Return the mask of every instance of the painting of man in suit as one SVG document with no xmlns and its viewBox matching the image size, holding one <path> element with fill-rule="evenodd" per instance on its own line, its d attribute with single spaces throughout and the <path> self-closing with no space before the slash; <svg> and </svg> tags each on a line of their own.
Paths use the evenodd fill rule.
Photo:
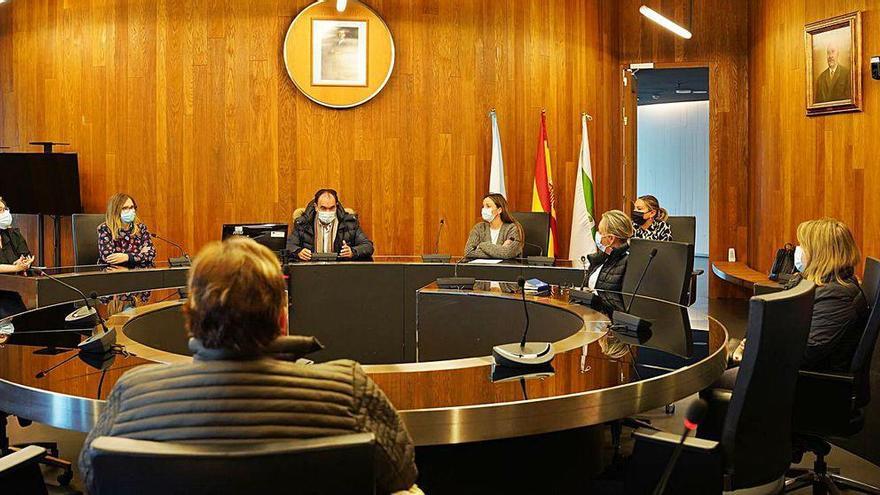
<svg viewBox="0 0 880 495">
<path fill-rule="evenodd" d="M 861 69 L 861 11 L 856 11 L 826 19 L 822 19 L 805 25 L 806 113 L 811 116 L 843 112 L 862 111 Z"/>
<path fill-rule="evenodd" d="M 367 41 L 366 36 L 367 22 L 360 21 L 313 20 L 313 84 L 322 85 L 351 86 L 367 86 Z"/>
</svg>

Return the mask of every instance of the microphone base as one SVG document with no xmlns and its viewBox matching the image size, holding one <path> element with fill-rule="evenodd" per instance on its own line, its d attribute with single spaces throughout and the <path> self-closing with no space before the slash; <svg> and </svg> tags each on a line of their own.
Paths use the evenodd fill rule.
<svg viewBox="0 0 880 495">
<path fill-rule="evenodd" d="M 492 365 L 490 379 L 494 383 L 500 383 L 512 381 L 549 378 L 555 375 L 555 370 L 550 362 L 546 363 L 524 367 L 512 367 L 500 365 Z"/>
<path fill-rule="evenodd" d="M 423 254 L 421 257 L 423 263 L 449 263 L 451 260 L 451 255 L 443 254 Z"/>
<path fill-rule="evenodd" d="M 587 306 L 591 306 L 593 300 L 596 295 L 592 292 L 588 290 L 581 290 L 573 289 L 569 291 L 569 302 L 572 303 L 579 304 Z"/>
<path fill-rule="evenodd" d="M 520 342 L 500 345 L 493 347 L 492 354 L 496 365 L 514 368 L 525 368 L 543 365 L 552 361 L 555 355 L 551 343 L 543 342 L 527 342 L 524 347 L 521 347 Z"/>
<path fill-rule="evenodd" d="M 339 256 L 335 253 L 312 253 L 311 262 L 336 262 Z"/>
<path fill-rule="evenodd" d="M 651 331 L 651 321 L 643 319 L 637 316 L 627 313 L 619 311 L 614 311 L 612 315 L 612 324 L 616 332 L 622 335 L 633 337 L 637 337 L 649 335 Z"/>
<path fill-rule="evenodd" d="M 526 259 L 527 264 L 530 266 L 554 266 L 555 258 L 551 257 L 539 256 L 528 256 Z"/>
<path fill-rule="evenodd" d="M 105 332 L 101 330 L 101 333 L 93 335 L 79 343 L 77 347 L 82 353 L 97 354 L 103 354 L 108 352 L 116 342 L 116 331 L 114 327 Z"/>
<path fill-rule="evenodd" d="M 439 288 L 446 289 L 473 290 L 476 279 L 472 277 L 440 277 L 435 280 Z"/>
<path fill-rule="evenodd" d="M 168 262 L 171 267 L 187 267 L 191 266 L 191 261 L 188 257 L 184 256 L 182 257 L 172 257 L 168 258 Z"/>
<path fill-rule="evenodd" d="M 69 314 L 65 318 L 65 329 L 90 329 L 99 324 L 99 320 L 96 308 L 85 306 L 81 306 Z"/>
</svg>

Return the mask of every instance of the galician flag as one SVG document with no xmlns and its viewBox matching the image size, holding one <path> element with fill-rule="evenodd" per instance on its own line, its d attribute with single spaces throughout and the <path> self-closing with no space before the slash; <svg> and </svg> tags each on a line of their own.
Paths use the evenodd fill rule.
<svg viewBox="0 0 880 495">
<path fill-rule="evenodd" d="M 532 206 L 532 212 L 545 212 L 550 214 L 550 224 L 551 232 L 548 249 L 544 256 L 554 257 L 555 250 L 558 245 L 557 226 L 555 207 L 556 201 L 553 184 L 549 144 L 547 136 L 545 111 L 542 110 L 536 159 Z"/>
<path fill-rule="evenodd" d="M 499 129 L 495 109 L 490 111 L 490 116 L 492 127 L 492 140 L 491 163 L 489 186 L 488 193 L 498 193 L 507 198 L 505 183 L 504 167 Z"/>
<path fill-rule="evenodd" d="M 578 168 L 576 178 L 570 244 L 569 257 L 573 262 L 578 263 L 580 259 L 596 252 L 597 248 L 594 239 L 596 224 L 594 217 L 594 194 L 586 113 L 582 117 L 582 139 L 579 156 Z"/>
</svg>

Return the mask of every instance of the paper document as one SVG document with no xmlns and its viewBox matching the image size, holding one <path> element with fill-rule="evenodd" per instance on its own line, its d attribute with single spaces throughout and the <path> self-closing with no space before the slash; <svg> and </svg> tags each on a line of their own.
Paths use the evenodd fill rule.
<svg viewBox="0 0 880 495">
<path fill-rule="evenodd" d="M 467 263 L 472 264 L 498 264 L 502 262 L 504 260 L 498 259 L 475 259 Z"/>
</svg>

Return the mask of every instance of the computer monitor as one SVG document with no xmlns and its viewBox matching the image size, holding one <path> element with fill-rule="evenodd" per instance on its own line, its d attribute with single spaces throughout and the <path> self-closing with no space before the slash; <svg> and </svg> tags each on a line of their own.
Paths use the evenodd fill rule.
<svg viewBox="0 0 880 495">
<path fill-rule="evenodd" d="M 231 236 L 238 235 L 246 236 L 267 247 L 276 253 L 281 252 L 286 249 L 288 230 L 288 224 L 264 223 L 266 224 L 223 224 L 222 239 L 224 240 Z"/>
</svg>

